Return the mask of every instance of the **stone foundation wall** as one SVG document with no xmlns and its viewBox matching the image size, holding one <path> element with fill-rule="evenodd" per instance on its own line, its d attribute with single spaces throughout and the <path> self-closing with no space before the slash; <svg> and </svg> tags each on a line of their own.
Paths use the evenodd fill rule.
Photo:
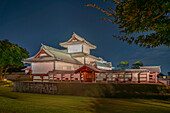
<svg viewBox="0 0 170 113">
<path fill-rule="evenodd" d="M 48 94 L 63 95 L 81 96 L 100 97 L 119 98 L 144 98 L 142 97 L 149 98 L 170 98 L 165 95 L 169 90 L 164 85 L 158 84 L 122 84 L 102 83 L 75 83 L 67 82 L 63 83 L 51 82 L 43 82 L 23 81 L 15 81 L 14 84 L 13 91 L 17 92 L 34 93 Z"/>
<path fill-rule="evenodd" d="M 44 82 L 27 82 L 29 81 L 25 82 L 15 81 L 14 84 L 13 91 L 18 92 L 23 92 L 32 93 L 36 93 L 51 94 L 57 94 L 57 85 L 56 83 Z"/>
</svg>

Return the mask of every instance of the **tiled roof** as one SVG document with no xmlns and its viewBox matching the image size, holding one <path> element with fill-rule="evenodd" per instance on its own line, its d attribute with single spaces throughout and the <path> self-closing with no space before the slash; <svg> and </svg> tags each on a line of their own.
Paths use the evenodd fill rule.
<svg viewBox="0 0 170 113">
<path fill-rule="evenodd" d="M 146 69 L 150 71 L 151 72 L 161 72 L 161 70 L 160 66 L 141 66 L 140 69 Z"/>
<path fill-rule="evenodd" d="M 34 58 L 36 57 L 31 57 L 23 60 L 24 63 L 35 62 L 41 62 L 48 61 L 52 61 L 57 60 L 53 57 L 45 56 L 40 56 L 38 57 Z"/>
<path fill-rule="evenodd" d="M 88 68 L 96 72 L 100 72 L 102 71 L 98 69 L 91 65 L 87 64 L 84 65 L 76 70 L 74 71 L 76 72 L 80 72 L 82 69 L 87 68 Z"/>
<path fill-rule="evenodd" d="M 78 44 L 85 43 L 91 47 L 91 49 L 95 49 L 96 47 L 96 46 L 90 43 L 80 36 L 73 32 L 72 38 L 70 39 L 66 42 L 60 43 L 60 47 L 61 46 L 65 47 L 65 45 L 71 45 Z M 74 41 L 70 42 L 68 42 L 74 38 L 74 36 L 77 40 L 78 38 L 78 41 Z"/>
<path fill-rule="evenodd" d="M 125 71 L 136 72 L 148 72 L 150 70 L 144 69 L 125 69 Z"/>
<path fill-rule="evenodd" d="M 70 63 L 78 64 L 79 64 L 79 65 L 83 63 L 81 63 L 75 59 L 69 54 L 62 50 L 56 49 L 52 47 L 48 46 L 42 44 L 41 50 L 42 49 L 46 52 L 52 56 L 53 57 L 45 56 L 41 56 L 34 58 L 36 57 L 31 57 L 24 60 L 23 62 L 36 62 L 41 61 L 39 62 L 44 61 L 48 61 L 57 60 Z"/>
<path fill-rule="evenodd" d="M 110 63 L 105 63 L 97 62 L 96 60 L 95 64 L 98 66 L 107 67 L 112 67 Z"/>
<path fill-rule="evenodd" d="M 100 59 L 92 55 L 86 53 L 80 52 L 78 53 L 71 53 L 69 54 L 73 57 L 84 57 L 84 56 L 93 58 L 99 60 L 100 60 Z"/>
</svg>

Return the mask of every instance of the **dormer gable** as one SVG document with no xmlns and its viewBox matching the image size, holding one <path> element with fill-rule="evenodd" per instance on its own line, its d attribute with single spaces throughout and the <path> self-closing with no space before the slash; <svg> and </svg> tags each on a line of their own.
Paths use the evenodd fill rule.
<svg viewBox="0 0 170 113">
<path fill-rule="evenodd" d="M 71 39 L 67 41 L 69 43 L 75 41 L 81 41 L 79 40 L 75 37 L 71 38 Z"/>
<path fill-rule="evenodd" d="M 43 43 L 42 46 L 40 50 L 34 57 L 34 58 L 47 56 L 52 57 L 52 55 L 50 55 L 43 47 Z"/>
<path fill-rule="evenodd" d="M 96 46 L 90 43 L 80 36 L 73 32 L 73 34 L 71 38 L 67 41 L 62 43 L 60 43 L 60 46 L 67 48 L 69 45 L 73 45 L 82 44 L 87 44 L 85 45 L 89 46 L 90 49 L 96 49 Z"/>
<path fill-rule="evenodd" d="M 70 53 L 76 53 L 81 52 L 85 53 L 90 54 L 90 49 L 96 49 L 96 47 L 97 46 L 93 45 L 80 36 L 73 32 L 73 34 L 71 38 L 67 41 L 62 43 L 60 43 L 60 46 L 67 48 L 69 54 Z"/>
</svg>

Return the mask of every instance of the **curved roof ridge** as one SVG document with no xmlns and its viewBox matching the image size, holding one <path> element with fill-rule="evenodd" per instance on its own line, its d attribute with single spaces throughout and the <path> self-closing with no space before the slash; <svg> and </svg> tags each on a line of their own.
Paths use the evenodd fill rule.
<svg viewBox="0 0 170 113">
<path fill-rule="evenodd" d="M 78 41 L 76 42 L 82 42 L 88 45 L 93 49 L 96 49 L 96 46 L 87 41 L 82 37 L 78 35 L 77 35 L 74 31 L 72 36 L 68 41 L 60 43 L 59 45 L 63 47 L 66 47 L 63 45 L 68 45 L 69 44 L 69 40 L 70 41 L 75 37 Z"/>
<path fill-rule="evenodd" d="M 49 48 L 55 51 L 62 52 L 60 53 L 68 54 L 68 53 L 61 51 L 63 50 L 56 49 L 56 48 L 45 45 L 42 46 L 45 47 L 45 49 L 49 50 L 47 49 Z M 46 47 L 47 47 L 47 48 L 46 48 Z"/>
<path fill-rule="evenodd" d="M 46 49 L 47 51 L 50 52 L 51 54 L 53 54 L 54 58 L 58 60 L 65 61 L 67 60 L 67 62 L 73 62 L 74 61 L 75 63 L 79 63 L 80 64 L 80 62 L 75 59 L 69 54 L 62 51 L 61 50 L 49 46 L 43 45 L 44 49 Z M 63 57 L 59 57 L 59 56 L 62 55 Z M 56 54 L 58 54 L 57 56 Z M 62 54 L 64 54 L 64 56 Z M 59 55 L 59 54 L 61 54 Z M 51 49 L 51 50 L 50 50 Z M 64 57 L 65 56 L 65 57 Z M 69 60 L 68 60 L 69 59 Z"/>
</svg>

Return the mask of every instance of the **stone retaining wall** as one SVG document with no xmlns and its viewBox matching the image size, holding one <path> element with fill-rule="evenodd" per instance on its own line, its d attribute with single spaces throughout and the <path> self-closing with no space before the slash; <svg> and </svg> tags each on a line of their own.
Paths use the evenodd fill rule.
<svg viewBox="0 0 170 113">
<path fill-rule="evenodd" d="M 25 82 L 15 81 L 14 84 L 13 91 L 18 92 L 22 92 L 33 93 L 37 93 L 52 94 L 57 94 L 57 85 L 56 83 L 44 82 Z"/>
<path fill-rule="evenodd" d="M 98 83 L 73 83 L 69 82 L 65 83 L 49 82 L 43 82 L 23 81 L 14 81 L 14 84 L 13 91 L 18 92 L 32 93 L 51 94 L 63 95 L 82 96 L 98 97 L 121 98 L 162 98 L 166 99 L 170 97 L 165 94 L 169 94 L 169 89 L 163 85 L 159 84 L 124 84 Z"/>
</svg>

